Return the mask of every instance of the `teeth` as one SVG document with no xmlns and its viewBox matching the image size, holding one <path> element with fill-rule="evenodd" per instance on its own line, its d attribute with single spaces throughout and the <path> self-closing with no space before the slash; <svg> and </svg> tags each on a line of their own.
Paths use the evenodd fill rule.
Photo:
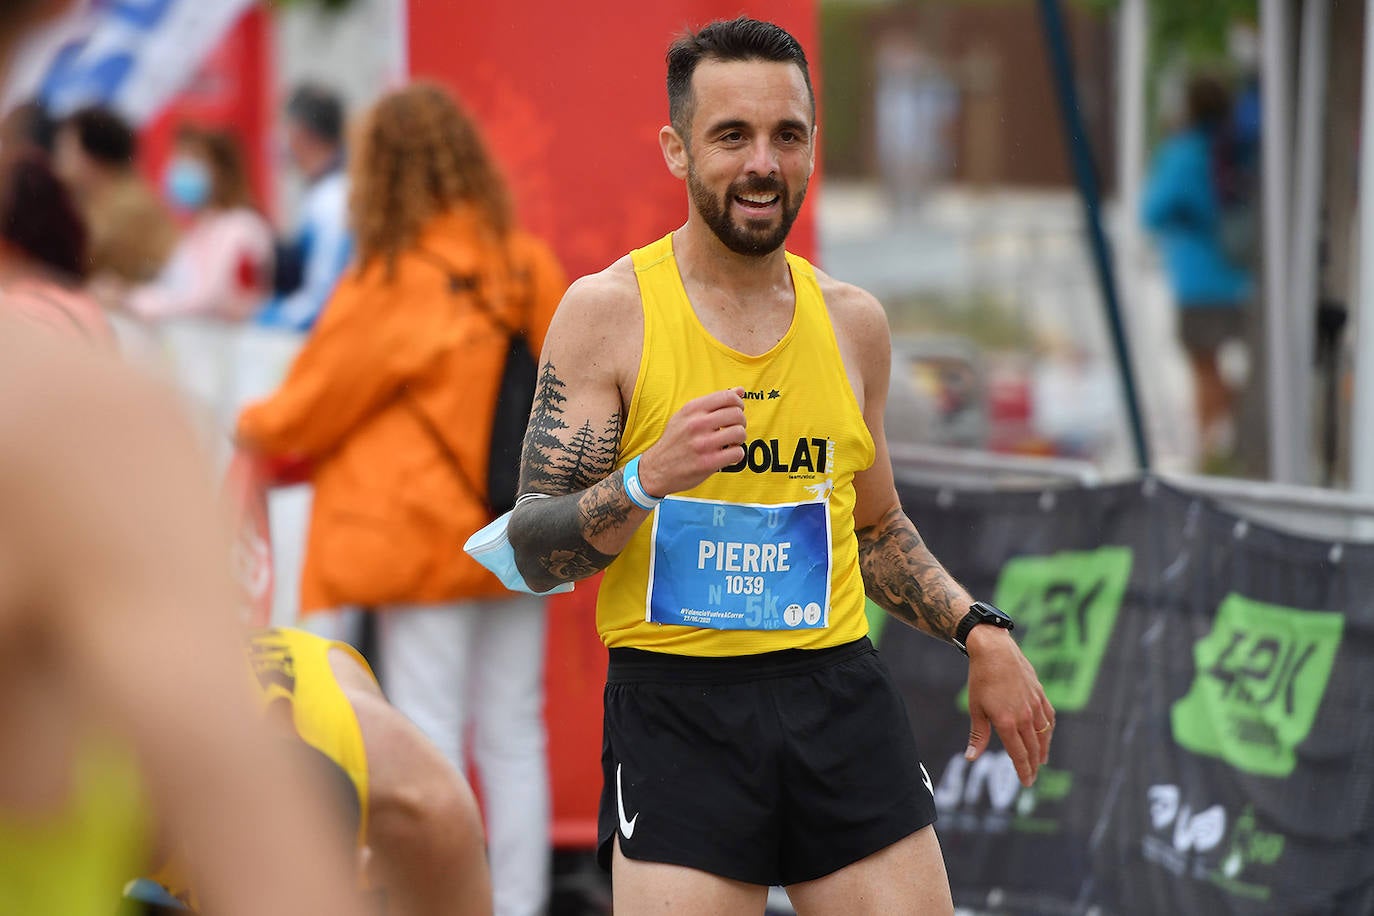
<svg viewBox="0 0 1374 916">
<path fill-rule="evenodd" d="M 760 204 L 770 204 L 777 199 L 777 194 L 739 194 L 738 198 L 749 203 Z"/>
</svg>

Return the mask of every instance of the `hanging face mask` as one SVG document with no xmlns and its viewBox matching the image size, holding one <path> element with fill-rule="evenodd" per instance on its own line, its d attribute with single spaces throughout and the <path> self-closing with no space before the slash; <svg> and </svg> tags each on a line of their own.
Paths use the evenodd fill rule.
<svg viewBox="0 0 1374 916">
<path fill-rule="evenodd" d="M 194 211 L 202 209 L 209 201 L 211 193 L 211 178 L 208 168 L 198 160 L 183 156 L 177 156 L 171 160 L 164 174 L 164 191 L 170 203 L 177 208 L 184 211 Z"/>
</svg>

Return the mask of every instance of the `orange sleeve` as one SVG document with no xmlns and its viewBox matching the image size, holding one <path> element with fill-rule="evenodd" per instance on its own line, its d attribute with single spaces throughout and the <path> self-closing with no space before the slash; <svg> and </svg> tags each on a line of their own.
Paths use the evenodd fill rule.
<svg viewBox="0 0 1374 916">
<path fill-rule="evenodd" d="M 560 263 L 551 248 L 541 240 L 527 233 L 521 232 L 518 239 L 520 257 L 530 272 L 533 292 L 528 329 L 529 339 L 536 357 L 542 352 L 545 336 L 557 307 L 568 287 L 566 275 Z"/>
<path fill-rule="evenodd" d="M 452 323 L 444 321 L 443 294 L 432 277 L 399 263 L 395 280 L 385 281 L 377 269 L 360 277 L 352 273 L 343 278 L 278 390 L 267 399 L 247 406 L 238 419 L 238 439 L 258 451 L 272 454 L 317 457 L 334 450 L 366 417 L 400 395 L 403 385 L 423 372 L 452 342 Z"/>
</svg>

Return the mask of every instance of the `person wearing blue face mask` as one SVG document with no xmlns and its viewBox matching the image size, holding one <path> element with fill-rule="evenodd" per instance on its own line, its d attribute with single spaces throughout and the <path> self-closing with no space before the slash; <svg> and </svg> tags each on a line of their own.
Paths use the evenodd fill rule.
<svg viewBox="0 0 1374 916">
<path fill-rule="evenodd" d="M 213 178 L 206 164 L 191 156 L 179 155 L 171 160 L 165 172 L 164 191 L 170 203 L 181 212 L 193 213 L 204 208 L 209 201 L 213 186 Z"/>
<path fill-rule="evenodd" d="M 197 405 L 209 408 L 221 422 L 233 413 L 235 337 L 239 324 L 261 306 L 271 279 L 273 240 L 271 229 L 253 201 L 237 138 L 225 131 L 186 126 L 179 130 L 172 155 L 162 175 L 162 190 L 167 202 L 186 223 L 185 231 L 162 271 L 152 282 L 124 291 L 106 291 L 108 299 L 156 325 L 170 355 L 179 382 Z"/>
</svg>

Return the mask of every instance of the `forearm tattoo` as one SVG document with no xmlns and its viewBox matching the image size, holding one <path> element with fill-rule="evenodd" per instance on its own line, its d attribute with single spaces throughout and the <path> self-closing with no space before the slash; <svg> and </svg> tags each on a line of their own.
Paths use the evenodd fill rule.
<svg viewBox="0 0 1374 916">
<path fill-rule="evenodd" d="M 565 384 L 552 364 L 546 364 L 541 372 L 523 448 L 520 491 L 541 493 L 555 498 L 534 500 L 524 503 L 511 519 L 510 534 L 520 571 L 530 585 L 542 592 L 560 583 L 583 579 L 608 566 L 615 556 L 598 550 L 591 542 L 625 524 L 634 508 L 624 491 L 622 474 L 614 470 L 623 424 L 617 411 L 597 431 L 589 420 L 574 430 L 565 422 Z"/>
<path fill-rule="evenodd" d="M 904 512 L 898 507 L 888 512 L 878 524 L 857 530 L 860 566 L 867 593 L 877 603 L 899 619 L 947 642 L 955 635 L 958 623 L 966 611 L 967 595 L 931 553 Z"/>
</svg>

